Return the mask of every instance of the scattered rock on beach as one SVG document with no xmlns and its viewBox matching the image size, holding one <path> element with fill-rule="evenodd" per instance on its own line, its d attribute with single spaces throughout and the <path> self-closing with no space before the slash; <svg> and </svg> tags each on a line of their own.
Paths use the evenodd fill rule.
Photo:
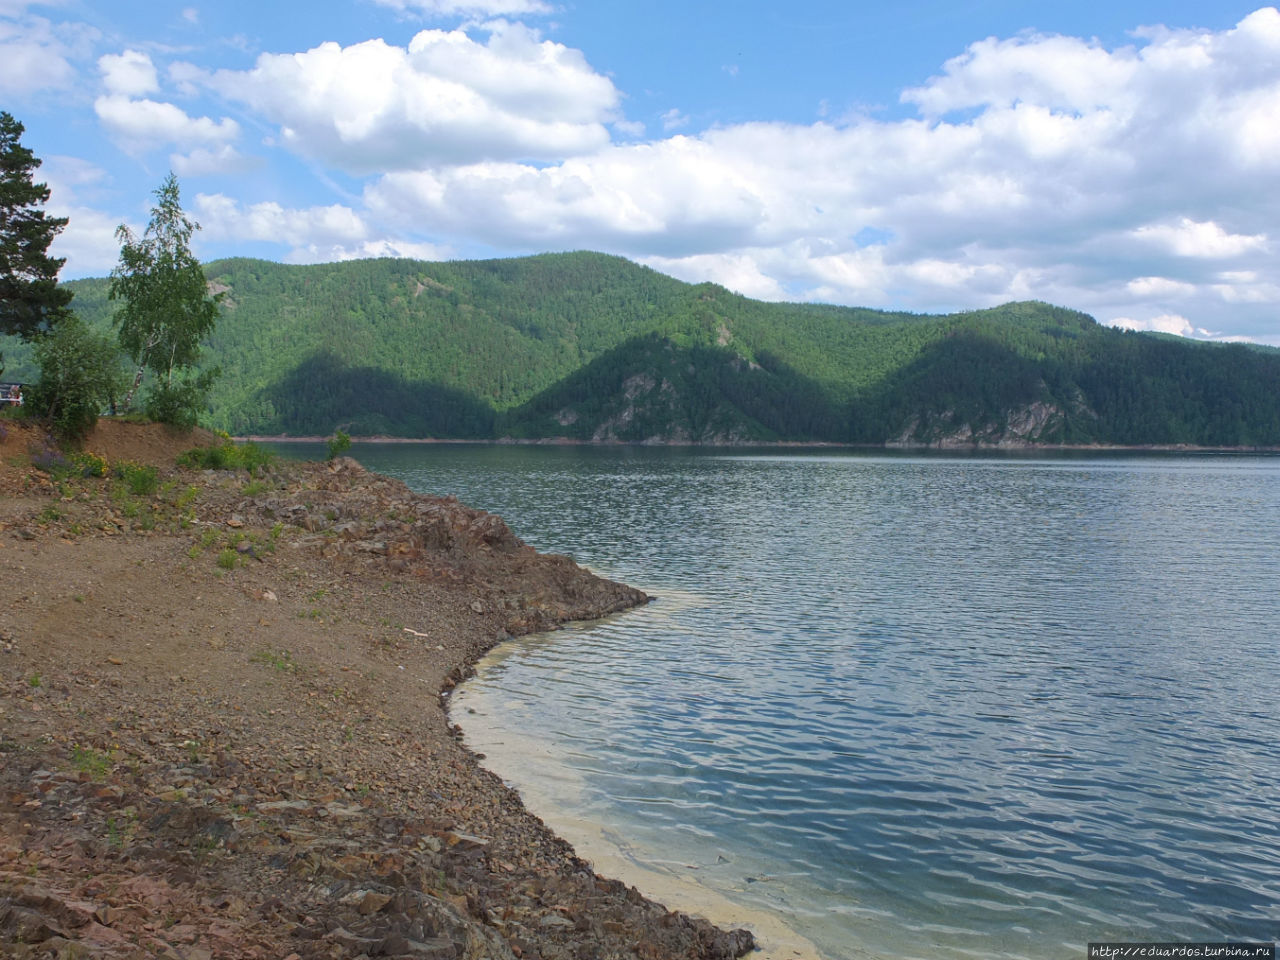
<svg viewBox="0 0 1280 960">
<path fill-rule="evenodd" d="M 343 457 L 332 464 L 279 465 L 252 497 L 242 493 L 250 478 L 228 471 L 172 472 L 175 492 L 194 487 L 194 526 L 160 493 L 144 508 L 150 529 L 118 524 L 108 480 L 77 480 L 70 500 L 7 461 L 0 463 L 0 526 L 29 533 L 0 550 L 0 582 L 16 585 L 0 617 L 0 955 L 22 960 L 55 955 L 113 958 L 159 956 L 198 960 L 308 960 L 357 956 L 530 958 L 646 956 L 727 960 L 751 949 L 751 936 L 666 910 L 616 881 L 598 877 L 466 751 L 438 696 L 462 680 L 485 650 L 511 636 L 644 603 L 641 592 L 595 577 L 566 558 L 539 555 L 513 535 L 501 519 L 447 498 L 422 496 Z M 248 542 L 234 565 L 219 565 L 222 551 Z M 52 505 L 62 517 L 41 526 L 34 519 Z"/>
</svg>

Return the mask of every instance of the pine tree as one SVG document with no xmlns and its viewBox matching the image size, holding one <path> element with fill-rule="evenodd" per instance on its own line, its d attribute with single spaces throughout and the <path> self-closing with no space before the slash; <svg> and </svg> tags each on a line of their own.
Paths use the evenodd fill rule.
<svg viewBox="0 0 1280 960">
<path fill-rule="evenodd" d="M 57 285 L 57 277 L 65 259 L 48 257 L 47 251 L 51 242 L 68 222 L 66 218 L 47 217 L 42 207 L 49 200 L 50 192 L 46 184 L 33 182 L 33 173 L 42 163 L 19 142 L 25 127 L 7 112 L 0 112 L 0 334 L 17 335 L 28 341 L 51 329 L 65 315 L 73 293 Z"/>
</svg>

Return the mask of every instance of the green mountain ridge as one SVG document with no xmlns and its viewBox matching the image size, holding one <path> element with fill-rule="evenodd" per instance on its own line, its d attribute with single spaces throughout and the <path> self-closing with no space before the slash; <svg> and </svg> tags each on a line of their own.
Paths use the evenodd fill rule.
<svg viewBox="0 0 1280 960">
<path fill-rule="evenodd" d="M 564 438 L 601 441 L 729 443 L 772 440 L 907 444 L 1103 443 L 1279 446 L 1280 436 L 1280 350 L 1182 341 L 1103 327 L 1083 313 L 1034 301 L 938 316 L 812 304 L 763 303 L 710 284 L 687 284 L 615 256 L 575 253 L 487 261 L 426 262 L 384 259 L 301 267 L 237 258 L 209 263 L 205 273 L 226 304 L 206 360 L 222 369 L 205 422 L 238 434 L 313 435 L 344 428 L 354 435 L 460 438 Z M 111 323 L 106 280 L 72 281 L 73 307 L 94 326 Z M 32 377 L 22 344 L 3 343 L 11 377 Z"/>
</svg>

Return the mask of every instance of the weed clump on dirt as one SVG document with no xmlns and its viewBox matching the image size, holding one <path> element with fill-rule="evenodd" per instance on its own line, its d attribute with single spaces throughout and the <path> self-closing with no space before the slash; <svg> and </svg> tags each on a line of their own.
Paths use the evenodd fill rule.
<svg viewBox="0 0 1280 960">
<path fill-rule="evenodd" d="M 223 443 L 214 446 L 193 448 L 177 457 L 177 465 L 194 469 L 233 470 L 245 470 L 252 476 L 257 476 L 274 462 L 275 457 L 270 451 L 252 442 L 236 444 L 226 439 Z"/>
</svg>

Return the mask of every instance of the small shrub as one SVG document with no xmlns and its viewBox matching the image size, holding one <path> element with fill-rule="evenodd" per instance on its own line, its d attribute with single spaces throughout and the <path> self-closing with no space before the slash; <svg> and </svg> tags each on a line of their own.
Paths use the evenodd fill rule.
<svg viewBox="0 0 1280 960">
<path fill-rule="evenodd" d="M 221 551 L 218 556 L 216 561 L 218 567 L 227 570 L 234 570 L 238 564 L 239 558 L 238 552 L 230 547 Z"/>
<path fill-rule="evenodd" d="M 105 775 L 110 767 L 110 758 L 105 754 L 88 747 L 74 746 L 72 753 L 72 763 L 79 771 L 88 772 L 93 778 L 99 778 Z"/>
<path fill-rule="evenodd" d="M 241 459 L 243 467 L 252 475 L 257 476 L 274 462 L 275 454 L 253 442 L 247 442 L 237 447 L 241 452 Z"/>
<path fill-rule="evenodd" d="M 48 474 L 55 479 L 61 479 L 71 475 L 75 470 L 74 465 L 64 457 L 56 448 L 45 446 L 31 456 L 31 462 L 34 467 Z"/>
<path fill-rule="evenodd" d="M 345 431 L 337 430 L 332 438 L 328 439 L 327 450 L 327 459 L 331 461 L 347 453 L 351 446 L 351 438 Z"/>
<path fill-rule="evenodd" d="M 78 471 L 80 476 L 88 478 L 93 477 L 105 477 L 108 472 L 108 461 L 103 457 L 88 451 L 73 454 L 70 463 Z"/>
<path fill-rule="evenodd" d="M 124 483 L 129 492 L 135 496 L 149 496 L 155 493 L 158 487 L 158 469 L 153 465 L 143 465 L 128 461 L 121 461 L 115 465 L 115 473 Z"/>
<path fill-rule="evenodd" d="M 37 516 L 37 521 L 43 524 L 50 523 L 62 519 L 63 515 L 59 509 L 51 505 L 44 508 Z"/>
<path fill-rule="evenodd" d="M 274 461 L 274 454 L 254 443 L 249 442 L 239 445 L 226 441 L 216 446 L 194 448 L 180 455 L 176 461 L 180 466 L 197 469 L 230 470 L 244 469 L 254 476 Z"/>
<path fill-rule="evenodd" d="M 64 438 L 74 440 L 82 439 L 95 425 L 100 411 L 119 393 L 122 385 L 121 359 L 118 347 L 112 338 L 90 329 L 75 316 L 59 321 L 53 331 L 35 341 L 34 354 L 41 371 L 39 381 L 30 388 L 28 401 L 33 412 L 49 418 L 55 431 Z"/>
<path fill-rule="evenodd" d="M 190 430 L 197 425 L 199 412 L 207 406 L 208 394 L 218 371 L 214 370 L 205 372 L 195 377 L 154 384 L 145 401 L 144 408 L 147 416 L 156 421 L 183 430 Z"/>
</svg>

